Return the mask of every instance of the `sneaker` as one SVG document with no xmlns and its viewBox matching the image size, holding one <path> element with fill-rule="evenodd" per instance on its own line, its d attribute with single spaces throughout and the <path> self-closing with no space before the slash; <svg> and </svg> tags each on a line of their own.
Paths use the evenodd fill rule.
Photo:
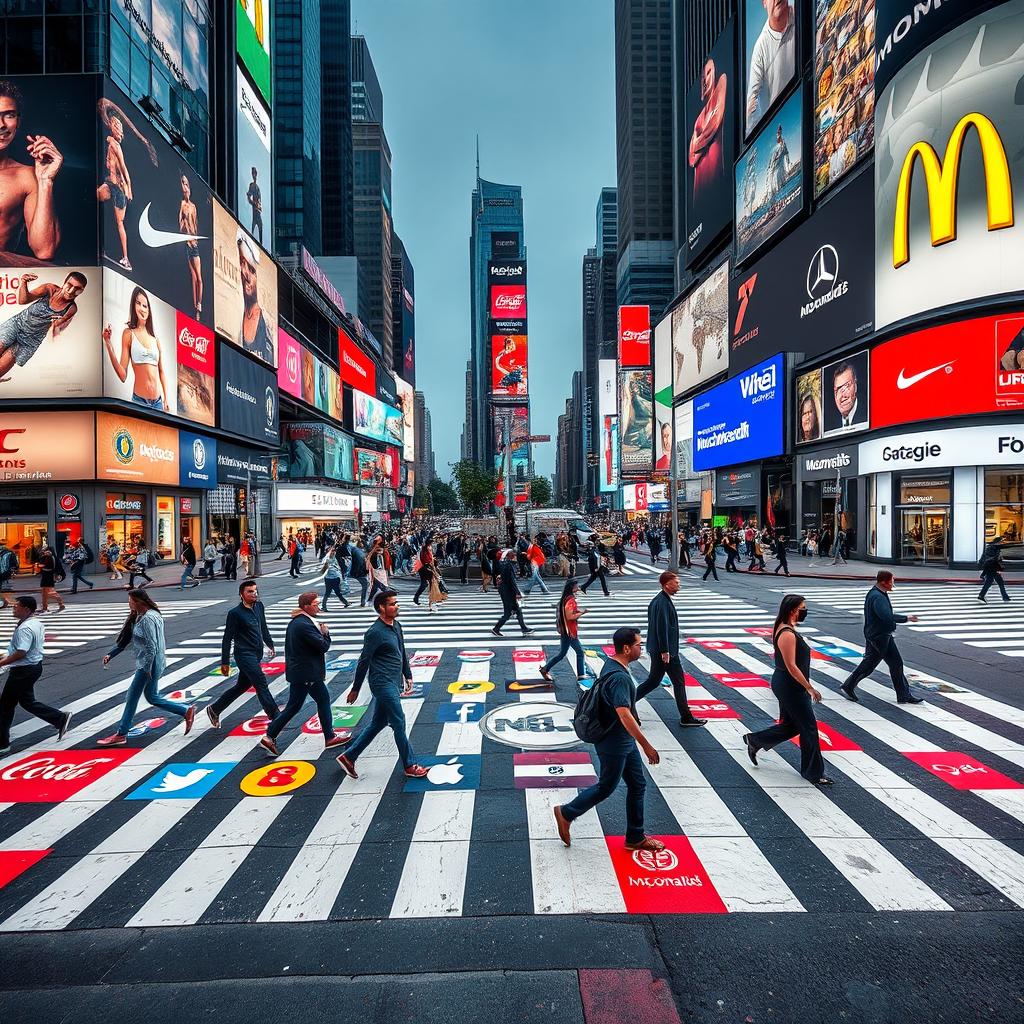
<svg viewBox="0 0 1024 1024">
<path fill-rule="evenodd" d="M 426 777 L 428 773 L 428 769 L 423 766 L 414 764 L 404 769 L 405 776 L 409 778 L 422 778 Z"/>
<path fill-rule="evenodd" d="M 349 742 L 349 738 L 341 734 L 335 734 L 333 737 L 325 741 L 325 749 L 326 749 L 342 745 Z"/>
<path fill-rule="evenodd" d="M 260 744 L 270 755 L 275 757 L 278 756 L 278 749 L 274 740 L 264 735 L 260 740 Z"/>
<path fill-rule="evenodd" d="M 907 697 L 898 699 L 897 703 L 902 704 L 918 704 L 924 702 L 923 698 L 916 697 L 912 695 L 908 695 Z"/>
<path fill-rule="evenodd" d="M 842 684 L 839 689 L 844 698 L 855 703 L 859 703 L 859 698 L 855 695 L 854 688 L 846 684 Z"/>
<path fill-rule="evenodd" d="M 187 710 L 184 716 L 184 734 L 187 735 L 192 729 L 196 713 L 196 709 L 194 705 L 192 705 Z"/>
<path fill-rule="evenodd" d="M 212 728 L 217 729 L 221 728 L 219 715 L 215 711 L 212 705 L 211 705 L 206 708 L 206 712 L 211 724 Z"/>
<path fill-rule="evenodd" d="M 114 734 L 96 741 L 98 746 L 121 746 L 126 745 L 127 741 L 126 736 L 119 734 Z"/>
<path fill-rule="evenodd" d="M 354 762 L 345 754 L 341 754 L 336 759 L 338 764 L 350 778 L 355 779 L 359 778 Z"/>
<path fill-rule="evenodd" d="M 529 628 L 522 631 L 522 636 L 529 636 L 533 635 L 537 631 L 531 628 Z"/>
<path fill-rule="evenodd" d="M 58 740 L 62 740 L 67 732 L 69 728 L 72 718 L 72 712 L 68 712 L 64 714 L 62 723 L 58 729 Z"/>
<path fill-rule="evenodd" d="M 504 636 L 501 631 L 496 628 L 492 628 L 491 631 L 492 635 L 500 638 Z"/>
</svg>

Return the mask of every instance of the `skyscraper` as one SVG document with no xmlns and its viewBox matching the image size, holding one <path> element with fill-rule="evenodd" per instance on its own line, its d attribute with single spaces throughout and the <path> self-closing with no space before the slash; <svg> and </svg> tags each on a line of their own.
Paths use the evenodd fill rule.
<svg viewBox="0 0 1024 1024">
<path fill-rule="evenodd" d="M 414 269 L 408 253 L 400 237 L 395 233 L 392 238 L 391 273 L 393 337 L 392 342 L 393 363 L 395 371 L 409 383 L 415 386 L 415 294 Z"/>
<path fill-rule="evenodd" d="M 317 5 L 320 10 L 320 47 L 321 92 L 320 97 L 322 254 L 329 256 L 351 256 L 354 251 L 353 203 L 353 145 L 352 140 L 350 43 L 351 8 L 350 0 L 321 0 Z"/>
<path fill-rule="evenodd" d="M 415 477 L 417 486 L 428 486 L 435 476 L 434 455 L 432 444 L 432 428 L 430 411 L 426 406 L 425 397 L 422 391 L 415 391 L 414 396 L 414 411 L 416 446 Z"/>
</svg>

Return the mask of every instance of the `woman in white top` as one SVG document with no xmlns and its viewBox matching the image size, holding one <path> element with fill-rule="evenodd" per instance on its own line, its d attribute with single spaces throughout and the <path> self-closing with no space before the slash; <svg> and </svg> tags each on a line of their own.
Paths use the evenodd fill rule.
<svg viewBox="0 0 1024 1024">
<path fill-rule="evenodd" d="M 141 287 L 135 287 L 131 296 L 129 318 L 121 336 L 120 357 L 116 354 L 112 341 L 112 327 L 108 323 L 102 333 L 104 345 L 114 371 L 123 383 L 127 380 L 129 365 L 134 371 L 132 402 L 161 411 L 170 412 L 160 343 L 154 332 L 150 300 L 146 292 Z"/>
</svg>

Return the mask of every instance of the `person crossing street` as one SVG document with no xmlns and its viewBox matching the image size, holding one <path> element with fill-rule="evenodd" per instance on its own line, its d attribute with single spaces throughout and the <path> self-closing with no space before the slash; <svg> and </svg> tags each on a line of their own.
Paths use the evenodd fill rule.
<svg viewBox="0 0 1024 1024">
<path fill-rule="evenodd" d="M 521 592 L 516 580 L 516 552 L 512 549 L 508 549 L 498 564 L 498 580 L 497 589 L 503 605 L 503 613 L 491 631 L 497 638 L 502 636 L 501 629 L 514 614 L 525 637 L 531 635 L 534 631 L 527 627 L 521 609 Z"/>
<path fill-rule="evenodd" d="M 981 576 L 984 582 L 978 597 L 979 602 L 987 603 L 986 595 L 993 583 L 997 584 L 1004 602 L 1009 602 L 1010 598 L 1006 589 L 1002 574 L 1004 566 L 1001 553 L 1001 539 L 997 538 L 994 542 L 987 547 L 983 556 L 981 568 Z"/>
<path fill-rule="evenodd" d="M 590 541 L 587 547 L 588 570 L 590 575 L 580 589 L 581 593 L 586 594 L 587 588 L 595 582 L 599 582 L 605 596 L 610 598 L 610 594 L 606 579 L 607 573 L 600 555 L 597 545 L 594 541 Z"/>
</svg>

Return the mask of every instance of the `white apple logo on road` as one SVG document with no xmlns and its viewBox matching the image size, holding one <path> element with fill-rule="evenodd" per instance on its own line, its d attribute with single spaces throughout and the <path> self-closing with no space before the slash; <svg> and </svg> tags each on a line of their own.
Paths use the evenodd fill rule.
<svg viewBox="0 0 1024 1024">
<path fill-rule="evenodd" d="M 433 765 L 428 769 L 427 780 L 434 785 L 455 785 L 463 780 L 462 767 L 457 757 L 452 757 L 446 762 Z"/>
</svg>

